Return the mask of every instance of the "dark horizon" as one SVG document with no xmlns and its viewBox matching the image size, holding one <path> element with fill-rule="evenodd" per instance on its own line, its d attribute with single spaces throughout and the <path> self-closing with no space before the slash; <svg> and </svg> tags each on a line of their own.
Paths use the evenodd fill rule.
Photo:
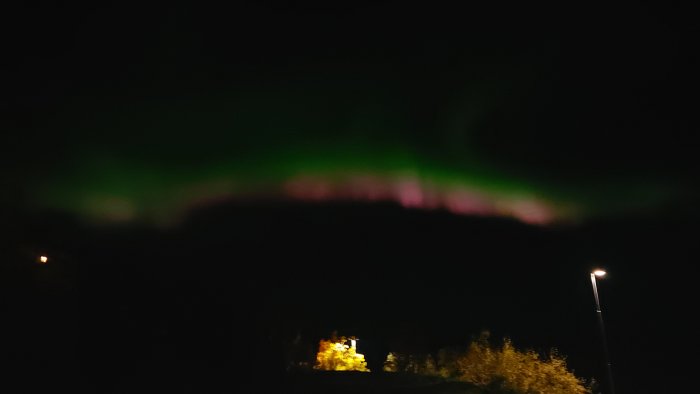
<svg viewBox="0 0 700 394">
<path fill-rule="evenodd" d="M 631 226 L 629 220 L 572 227 L 544 228 L 502 219 L 464 218 L 445 213 L 408 210 L 394 204 L 275 204 L 267 203 L 225 204 L 198 212 L 176 229 L 160 230 L 133 226 L 96 228 L 41 216 L 15 236 L 26 241 L 16 250 L 5 286 L 14 292 L 15 312 L 25 332 L 15 332 L 20 347 L 32 342 L 30 355 L 42 360 L 45 347 L 67 354 L 66 364 L 78 370 L 87 382 L 119 382 L 119 376 L 137 374 L 138 366 L 175 362 L 196 365 L 239 371 L 248 369 L 257 376 L 273 375 L 284 355 L 283 349 L 300 333 L 304 344 L 312 347 L 333 332 L 360 337 L 360 347 L 374 372 L 379 370 L 387 351 L 434 352 L 443 347 L 464 346 L 482 330 L 489 330 L 496 341 L 509 336 L 518 347 L 544 352 L 557 347 L 580 377 L 603 380 L 603 359 L 588 272 L 597 265 L 607 268 L 610 276 L 599 283 L 615 373 L 620 390 L 644 390 L 656 383 L 638 381 L 639 372 L 673 375 L 682 371 L 682 365 L 649 365 L 649 361 L 682 354 L 681 344 L 670 338 L 693 338 L 690 327 L 680 326 L 692 279 L 686 276 L 673 282 L 657 281 L 651 269 L 661 260 L 664 271 L 688 274 L 693 250 L 689 222 L 640 220 L 638 226 Z M 45 266 L 34 261 L 41 252 L 52 259 Z M 52 343 L 65 334 L 72 340 Z M 42 335 L 44 325 L 53 328 Z M 213 374 L 224 379 L 225 372 Z"/>
</svg>

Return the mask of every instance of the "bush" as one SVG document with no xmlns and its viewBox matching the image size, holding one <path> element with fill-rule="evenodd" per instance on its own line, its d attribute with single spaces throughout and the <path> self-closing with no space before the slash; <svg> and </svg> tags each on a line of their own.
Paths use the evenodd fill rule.
<svg viewBox="0 0 700 394">
<path fill-rule="evenodd" d="M 584 382 L 567 369 L 565 358 L 559 355 L 556 350 L 552 350 L 545 360 L 533 351 L 520 351 L 515 348 L 510 340 L 506 339 L 501 347 L 493 346 L 488 342 L 488 334 L 483 334 L 478 340 L 471 343 L 467 350 L 441 349 L 438 353 L 437 364 L 431 355 L 420 357 L 389 353 L 384 364 L 384 372 L 405 372 L 431 376 L 438 376 L 470 383 L 495 393 L 534 394 L 586 394 L 592 391 L 584 386 Z"/>
<path fill-rule="evenodd" d="M 512 344 L 510 340 L 506 339 L 500 348 L 493 347 L 485 339 L 472 343 L 466 353 L 457 359 L 456 364 L 458 379 L 484 387 L 492 387 L 496 385 L 503 389 L 529 394 L 584 394 L 589 392 L 582 381 L 567 369 L 565 359 L 553 350 L 545 360 L 541 359 L 538 354 L 533 351 L 518 351 Z"/>
<path fill-rule="evenodd" d="M 430 354 L 423 356 L 410 355 L 406 356 L 398 353 L 390 352 L 387 356 L 382 369 L 386 372 L 400 372 L 417 374 L 427 376 L 440 376 L 439 370 L 434 358 Z"/>
<path fill-rule="evenodd" d="M 319 344 L 319 348 L 316 359 L 316 363 L 313 369 L 332 371 L 354 371 L 369 372 L 363 355 L 356 352 L 355 345 L 348 346 L 347 342 L 355 343 L 353 338 L 339 337 L 341 338 L 333 338 L 329 340 L 322 339 Z"/>
</svg>

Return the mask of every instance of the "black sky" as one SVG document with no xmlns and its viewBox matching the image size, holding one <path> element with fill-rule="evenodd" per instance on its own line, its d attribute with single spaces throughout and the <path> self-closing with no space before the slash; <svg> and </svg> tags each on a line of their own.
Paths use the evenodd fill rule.
<svg viewBox="0 0 700 394">
<path fill-rule="evenodd" d="M 226 377 L 259 378 L 278 369 L 278 347 L 300 333 L 309 344 L 334 330 L 361 338 L 361 346 L 375 370 L 386 352 L 398 348 L 423 352 L 465 343 L 482 329 L 513 338 L 516 345 L 538 349 L 560 348 L 580 376 L 602 378 L 602 361 L 588 273 L 596 265 L 611 272 L 600 288 L 619 393 L 674 392 L 690 382 L 690 353 L 695 347 L 693 265 L 698 259 L 696 148 L 691 139 L 697 128 L 697 24 L 689 9 L 640 3 L 620 5 L 528 5 L 413 6 L 389 1 L 340 3 L 241 2 L 221 8 L 181 3 L 137 7 L 117 2 L 96 5 L 22 4 L 4 13 L 3 112 L 2 200 L 3 204 L 2 293 L 10 345 L 6 353 L 18 370 L 47 384 L 66 385 L 87 392 L 114 392 L 135 382 L 165 382 L 166 388 L 205 379 L 211 387 L 236 388 Z M 674 186 L 675 196 L 650 210 L 612 211 L 579 223 L 549 227 L 529 226 L 509 219 L 457 217 L 441 212 L 407 210 L 393 204 L 326 203 L 306 204 L 270 199 L 229 201 L 192 211 L 178 227 L 162 228 L 136 223 L 92 226 L 70 212 L 38 210 L 27 202 L 33 185 L 49 178 L 60 183 L 64 174 L 51 168 L 98 143 L 106 153 L 132 149 L 112 144 L 111 135 L 70 129 L 93 99 L 102 105 L 128 108 L 131 101 L 216 103 L 231 88 L 262 92 L 291 84 L 331 90 L 340 81 L 384 90 L 401 85 L 416 109 L 408 120 L 416 126 L 401 137 L 436 156 L 447 155 L 443 137 L 425 131 L 439 105 L 431 98 L 449 96 L 451 83 L 473 86 L 473 72 L 486 69 L 483 86 L 498 86 L 499 106 L 482 118 L 479 131 L 470 136 L 481 156 L 514 173 L 546 180 L 547 185 L 569 185 L 572 178 L 599 188 L 632 182 L 648 192 L 661 184 Z M 169 142 L 159 146 L 138 146 L 164 161 Z M 41 266 L 34 261 L 41 252 L 52 257 L 51 265 Z M 297 139 L 328 139 L 316 134 L 301 134 Z M 171 144 L 178 151 L 193 140 Z"/>
</svg>

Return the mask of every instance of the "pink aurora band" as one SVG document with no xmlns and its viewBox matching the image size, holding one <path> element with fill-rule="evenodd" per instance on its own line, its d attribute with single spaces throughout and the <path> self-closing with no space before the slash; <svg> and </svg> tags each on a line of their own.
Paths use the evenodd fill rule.
<svg viewBox="0 0 700 394">
<path fill-rule="evenodd" d="M 283 193 L 288 197 L 305 201 L 365 201 L 369 202 L 392 201 L 399 203 L 402 207 L 429 210 L 443 209 L 454 214 L 465 215 L 511 217 L 528 224 L 545 225 L 557 220 L 554 209 L 551 205 L 535 197 L 510 195 L 482 190 L 475 187 L 459 186 L 443 186 L 424 181 L 414 176 L 383 177 L 372 175 L 356 175 L 344 177 L 332 177 L 301 175 L 289 179 L 283 185 Z"/>
</svg>

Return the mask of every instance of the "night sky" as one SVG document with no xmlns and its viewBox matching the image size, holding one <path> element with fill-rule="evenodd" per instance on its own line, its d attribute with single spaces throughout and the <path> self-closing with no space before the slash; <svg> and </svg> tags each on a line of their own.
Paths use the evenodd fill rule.
<svg viewBox="0 0 700 394">
<path fill-rule="evenodd" d="M 698 23 L 688 9 L 631 2 L 624 5 L 528 5 L 411 6 L 398 1 L 306 2 L 239 1 L 224 7 L 173 2 L 164 7 L 118 3 L 21 5 L 3 12 L 2 135 L 0 214 L 2 221 L 2 304 L 8 317 L 9 357 L 20 371 L 87 392 L 115 392 L 145 381 L 183 388 L 195 380 L 226 390 L 276 372 L 278 347 L 299 335 L 311 344 L 336 329 L 342 335 L 357 335 L 370 367 L 376 371 L 390 349 L 423 352 L 465 343 L 483 328 L 533 350 L 560 349 L 580 377 L 605 379 L 588 272 L 599 265 L 610 273 L 599 285 L 618 393 L 671 392 L 689 382 L 690 365 L 680 361 L 695 343 L 692 264 L 697 260 L 698 191 L 697 146 L 690 141 L 698 128 Z M 41 253 L 50 256 L 49 265 L 36 263 Z"/>
</svg>

